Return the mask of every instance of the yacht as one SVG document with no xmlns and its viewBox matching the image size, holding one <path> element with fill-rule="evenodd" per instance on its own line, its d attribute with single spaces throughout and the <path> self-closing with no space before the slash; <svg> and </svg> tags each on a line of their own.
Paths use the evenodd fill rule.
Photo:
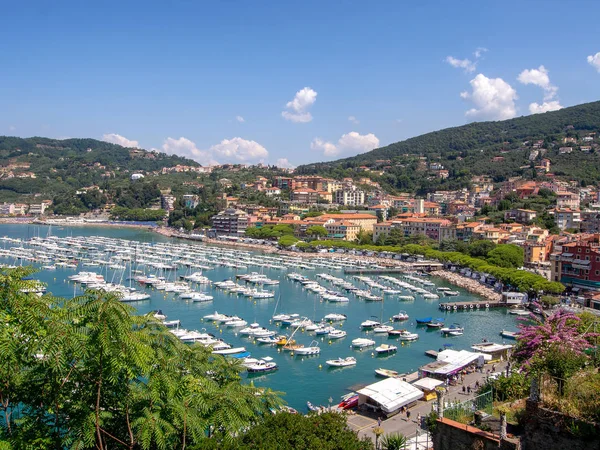
<svg viewBox="0 0 600 450">
<path fill-rule="evenodd" d="M 349 366 L 356 365 L 356 359 L 353 357 L 340 358 L 325 361 L 327 362 L 326 363 L 326 364 L 332 367 L 344 367 Z"/>
</svg>

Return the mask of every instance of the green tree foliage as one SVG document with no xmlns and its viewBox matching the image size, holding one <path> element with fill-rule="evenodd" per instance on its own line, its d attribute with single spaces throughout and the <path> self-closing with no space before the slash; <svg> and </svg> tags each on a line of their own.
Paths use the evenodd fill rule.
<svg viewBox="0 0 600 450">
<path fill-rule="evenodd" d="M 325 227 L 318 225 L 314 225 L 309 227 L 306 229 L 306 235 L 315 238 L 319 239 L 328 235 L 328 233 Z"/>
<path fill-rule="evenodd" d="M 485 258 L 491 250 L 492 251 L 497 245 L 488 240 L 477 240 L 467 245 L 466 253 L 471 256 L 476 258 L 480 257 L 481 258 Z"/>
<path fill-rule="evenodd" d="M 161 209 L 156 210 L 152 209 L 136 208 L 131 209 L 123 207 L 115 206 L 111 211 L 111 218 L 120 220 L 125 221 L 158 221 L 163 219 L 167 212 Z"/>
<path fill-rule="evenodd" d="M 542 296 L 541 296 L 539 301 L 541 305 L 548 308 L 551 307 L 558 305 L 560 303 L 560 299 L 558 297 L 550 295 L 544 295 Z"/>
<path fill-rule="evenodd" d="M 344 415 L 335 413 L 311 414 L 307 416 L 285 413 L 279 413 L 269 417 L 262 423 L 253 427 L 247 432 L 230 443 L 219 444 L 215 442 L 208 442 L 212 445 L 203 448 L 207 449 L 238 450 L 249 449 L 290 450 L 335 450 L 339 449 L 356 450 L 372 450 L 372 441 L 368 438 L 359 439 L 356 433 L 348 429 Z"/>
<path fill-rule="evenodd" d="M 565 130 L 568 125 L 580 131 L 600 131 L 600 102 L 593 102 L 541 115 L 531 115 L 503 121 L 474 123 L 429 133 L 355 156 L 340 160 L 299 166 L 295 171 L 300 174 L 317 174 L 339 178 L 365 175 L 357 169 L 364 165 L 376 168 L 387 166 L 384 175 L 368 174 L 371 179 L 378 182 L 385 188 L 397 191 L 412 191 L 420 194 L 437 190 L 450 190 L 469 186 L 471 175 L 490 175 L 495 182 L 502 182 L 513 176 L 532 177 L 531 163 L 528 159 L 534 140 L 545 139 L 549 145 L 566 135 Z M 597 183 L 600 179 L 600 167 L 597 163 L 597 155 L 578 152 L 562 155 L 558 153 L 559 145 L 555 145 L 543 156 L 551 158 L 553 171 L 556 175 L 578 180 L 587 184 Z M 419 157 L 442 163 L 450 172 L 449 178 L 444 180 L 430 176 Z M 503 162 L 493 162 L 493 158 L 500 155 L 502 149 Z"/>
<path fill-rule="evenodd" d="M 278 224 L 276 225 L 266 225 L 262 227 L 250 227 L 246 229 L 245 234 L 250 237 L 258 239 L 276 239 L 285 236 L 294 235 L 294 229 L 291 225 L 285 224 Z"/>
<path fill-rule="evenodd" d="M 186 346 L 151 316 L 136 316 L 132 307 L 122 302 L 112 293 L 89 291 L 79 297 L 68 299 L 23 293 L 36 282 L 23 280 L 30 268 L 0 271 L 0 413 L 3 423 L 0 433 L 0 442 L 12 444 L 13 448 L 144 449 L 197 448 L 206 441 L 230 442 L 281 402 L 271 391 L 240 383 L 241 366 L 238 361 L 217 356 L 201 345 Z"/>
<path fill-rule="evenodd" d="M 132 209 L 135 208 L 148 208 L 152 203 L 157 201 L 160 197 L 161 193 L 157 185 L 152 183 L 134 182 L 123 188 L 117 189 L 114 200 L 117 205 L 123 207 Z"/>
<path fill-rule="evenodd" d="M 486 260 L 491 264 L 499 267 L 514 268 L 519 268 L 523 266 L 524 262 L 524 251 L 522 247 L 511 244 L 500 244 L 492 250 L 488 252 Z"/>
<path fill-rule="evenodd" d="M 531 380 L 529 376 L 520 372 L 513 372 L 508 375 L 502 374 L 497 379 L 490 379 L 479 388 L 478 393 L 481 394 L 492 390 L 494 397 L 494 401 L 504 402 L 518 400 L 529 396 Z"/>
<path fill-rule="evenodd" d="M 403 450 L 406 448 L 407 440 L 406 436 L 400 433 L 391 433 L 383 435 L 380 441 L 380 445 L 382 450 Z"/>
<path fill-rule="evenodd" d="M 283 247 L 289 247 L 295 244 L 300 240 L 292 235 L 284 235 L 278 239 L 278 244 Z"/>
</svg>

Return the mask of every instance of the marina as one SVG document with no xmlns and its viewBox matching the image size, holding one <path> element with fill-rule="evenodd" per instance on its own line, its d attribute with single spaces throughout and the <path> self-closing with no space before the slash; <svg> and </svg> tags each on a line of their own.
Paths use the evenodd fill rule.
<svg viewBox="0 0 600 450">
<path fill-rule="evenodd" d="M 412 373 L 429 360 L 424 351 L 451 345 L 456 349 L 466 349 L 487 339 L 503 340 L 501 331 L 516 329 L 517 317 L 500 308 L 440 311 L 439 303 L 449 303 L 443 291 L 458 292 L 452 299 L 466 304 L 485 303 L 485 299 L 436 277 L 425 277 L 413 272 L 378 274 L 347 274 L 346 269 L 368 269 L 371 262 L 330 255 L 326 258 L 264 253 L 169 239 L 144 230 L 91 227 L 79 228 L 12 225 L 0 225 L 0 263 L 9 266 L 31 265 L 41 270 L 33 276 L 47 285 L 47 291 L 55 295 L 69 297 L 82 294 L 86 288 L 116 289 L 141 314 L 160 312 L 160 317 L 183 342 L 199 342 L 228 357 L 250 358 L 253 374 L 243 375 L 257 385 L 284 392 L 289 405 L 304 412 L 307 400 L 316 405 L 325 405 L 349 392 L 351 386 L 363 386 L 376 381 L 375 370 L 382 367 L 400 373 Z M 464 330 L 462 335 L 445 335 L 440 329 L 417 324 L 417 318 L 443 319 L 445 324 L 460 323 Z M 334 361 L 353 357 L 355 362 L 330 371 L 325 361 Z M 369 321 L 372 326 L 365 328 L 360 325 Z M 76 275 L 80 281 L 68 278 Z"/>
</svg>

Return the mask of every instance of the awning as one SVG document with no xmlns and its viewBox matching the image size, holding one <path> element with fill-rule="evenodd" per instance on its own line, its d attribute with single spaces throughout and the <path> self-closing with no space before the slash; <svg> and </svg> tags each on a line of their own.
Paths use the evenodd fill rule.
<svg viewBox="0 0 600 450">
<path fill-rule="evenodd" d="M 444 384 L 442 381 L 427 377 L 416 381 L 412 384 L 416 387 L 420 389 L 430 391 L 434 390 L 437 386 Z"/>
<path fill-rule="evenodd" d="M 394 378 L 388 378 L 384 380 L 370 385 L 358 391 L 359 397 L 359 404 L 369 404 L 379 407 L 384 413 L 389 414 L 396 412 L 400 408 L 417 400 L 423 396 L 423 392 L 407 382 Z"/>
</svg>

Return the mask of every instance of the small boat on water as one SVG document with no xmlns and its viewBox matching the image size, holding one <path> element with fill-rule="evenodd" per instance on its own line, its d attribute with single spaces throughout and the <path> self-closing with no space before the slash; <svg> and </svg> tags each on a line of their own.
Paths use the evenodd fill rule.
<svg viewBox="0 0 600 450">
<path fill-rule="evenodd" d="M 401 301 L 414 301 L 415 299 L 415 297 L 410 295 L 403 295 L 396 297 Z"/>
<path fill-rule="evenodd" d="M 389 344 L 382 344 L 374 349 L 376 351 L 378 355 L 388 354 L 393 353 L 397 351 L 397 346 Z"/>
<path fill-rule="evenodd" d="M 366 329 L 371 329 L 381 324 L 380 323 L 380 322 L 373 320 L 369 319 L 361 323 L 361 328 Z"/>
<path fill-rule="evenodd" d="M 407 330 L 403 330 L 398 336 L 401 341 L 413 341 L 419 338 L 419 335 L 416 333 L 412 333 Z"/>
<path fill-rule="evenodd" d="M 307 347 L 298 348 L 294 350 L 296 355 L 299 356 L 316 355 L 320 353 L 320 348 L 317 341 L 313 341 L 309 344 L 311 345 Z"/>
<path fill-rule="evenodd" d="M 364 348 L 372 346 L 373 346 L 377 343 L 375 341 L 367 338 L 357 338 L 352 341 L 352 347 L 357 348 Z"/>
<path fill-rule="evenodd" d="M 442 328 L 444 325 L 444 319 L 442 318 L 438 318 L 436 319 L 431 321 L 426 324 L 428 328 Z"/>
<path fill-rule="evenodd" d="M 415 320 L 417 324 L 427 324 L 431 322 L 432 321 L 432 317 L 426 317 L 424 318 L 419 318 L 415 319 Z"/>
<path fill-rule="evenodd" d="M 345 367 L 349 366 L 356 365 L 356 359 L 353 357 L 349 357 L 343 358 L 339 357 L 339 358 L 326 361 L 326 364 L 332 367 Z"/>
<path fill-rule="evenodd" d="M 231 348 L 220 350 L 213 350 L 212 353 L 215 354 L 228 355 L 232 355 L 246 352 L 246 348 L 244 347 L 234 347 L 236 348 Z"/>
<path fill-rule="evenodd" d="M 253 373 L 268 372 L 273 371 L 278 369 L 278 364 L 273 361 L 268 361 L 264 359 L 260 359 L 255 363 L 247 366 L 247 370 L 249 373 Z"/>
<path fill-rule="evenodd" d="M 393 327 L 389 325 L 380 325 L 374 328 L 373 329 L 373 333 L 378 334 L 383 334 L 388 333 L 388 332 L 393 330 Z"/>
<path fill-rule="evenodd" d="M 407 312 L 405 311 L 400 311 L 399 313 L 392 316 L 392 320 L 395 321 L 404 321 L 409 319 L 409 316 Z"/>
<path fill-rule="evenodd" d="M 445 295 L 449 297 L 455 296 L 459 296 L 460 294 L 461 293 L 457 291 L 453 291 L 449 290 L 450 291 L 445 291 L 444 294 Z"/>
<path fill-rule="evenodd" d="M 328 335 L 330 339 L 340 339 L 346 337 L 347 333 L 346 331 L 342 330 L 335 329 L 332 331 L 330 331 Z"/>
<path fill-rule="evenodd" d="M 347 319 L 347 317 L 345 314 L 331 313 L 324 316 L 323 320 L 328 321 L 342 321 Z"/>
<path fill-rule="evenodd" d="M 382 377 L 393 378 L 400 376 L 399 372 L 393 370 L 381 368 L 377 368 L 379 369 L 375 369 L 376 376 L 377 375 Z"/>
<path fill-rule="evenodd" d="M 509 309 L 509 314 L 514 315 L 524 316 L 528 316 L 532 313 L 531 312 L 524 309 L 511 309 L 510 311 Z"/>
<path fill-rule="evenodd" d="M 462 335 L 464 331 L 464 328 L 458 324 L 454 323 L 447 327 L 441 328 L 441 330 L 440 330 L 442 334 L 455 336 Z"/>
<path fill-rule="evenodd" d="M 272 344 L 270 345 L 277 344 L 279 340 L 280 339 L 273 337 L 275 336 L 269 336 L 265 337 L 261 337 L 256 339 L 257 342 L 261 344 Z"/>
<path fill-rule="evenodd" d="M 508 339 L 517 339 L 519 334 L 518 332 L 510 331 L 506 330 L 502 330 L 500 333 L 501 336 Z"/>
<path fill-rule="evenodd" d="M 309 411 L 313 412 L 317 412 L 322 410 L 324 408 L 322 407 L 317 406 L 313 405 L 310 401 L 307 401 L 307 407 Z"/>
<path fill-rule="evenodd" d="M 358 405 L 358 402 L 359 396 L 357 393 L 353 392 L 345 395 L 342 397 L 342 401 L 338 404 L 338 408 L 340 408 L 344 410 L 350 409 Z"/>
</svg>

